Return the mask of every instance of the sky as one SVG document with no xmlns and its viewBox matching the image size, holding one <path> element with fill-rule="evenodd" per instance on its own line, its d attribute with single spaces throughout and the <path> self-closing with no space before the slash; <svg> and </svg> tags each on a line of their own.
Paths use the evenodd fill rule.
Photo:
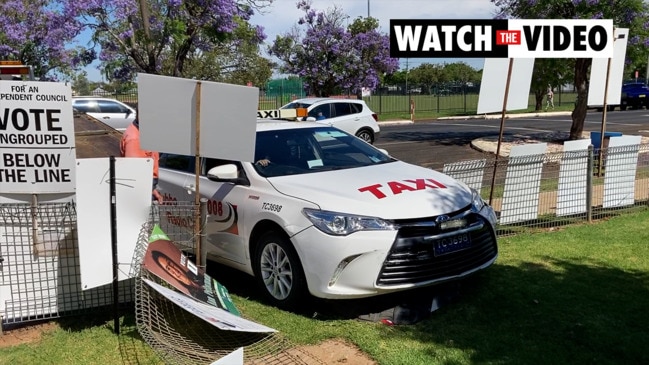
<svg viewBox="0 0 649 365">
<path fill-rule="evenodd" d="M 490 0 L 312 0 L 312 8 L 318 11 L 324 11 L 336 6 L 349 16 L 348 23 L 359 17 L 365 17 L 369 15 L 378 19 L 381 33 L 389 34 L 389 19 L 492 19 L 496 9 Z M 297 0 L 274 0 L 271 6 L 265 9 L 263 14 L 257 14 L 252 17 L 251 24 L 263 26 L 268 37 L 264 49 L 274 40 L 277 35 L 281 35 L 289 31 L 304 13 L 296 8 Z M 483 69 L 484 59 L 432 59 L 411 58 L 400 60 L 402 69 L 417 67 L 423 63 L 450 63 L 462 61 L 477 69 Z M 90 81 L 101 81 L 101 77 L 95 62 L 86 69 Z"/>
</svg>

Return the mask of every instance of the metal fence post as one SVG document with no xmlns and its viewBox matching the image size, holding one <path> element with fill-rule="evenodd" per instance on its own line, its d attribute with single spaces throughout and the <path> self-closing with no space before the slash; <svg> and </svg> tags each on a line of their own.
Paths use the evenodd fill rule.
<svg viewBox="0 0 649 365">
<path fill-rule="evenodd" d="M 464 102 L 464 113 L 468 112 L 467 111 L 467 96 L 465 86 L 466 88 L 466 86 L 465 83 L 462 87 L 463 96 Z"/>
<path fill-rule="evenodd" d="M 587 216 L 587 220 L 590 224 L 592 222 L 592 218 L 593 202 L 592 204 L 593 196 L 593 190 L 594 158 L 594 147 L 592 144 L 588 146 L 587 170 L 586 191 L 586 202 Z"/>
</svg>

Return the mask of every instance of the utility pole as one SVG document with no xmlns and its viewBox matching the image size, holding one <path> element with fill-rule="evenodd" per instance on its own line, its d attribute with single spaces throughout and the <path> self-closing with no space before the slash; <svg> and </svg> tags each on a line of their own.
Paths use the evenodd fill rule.
<svg viewBox="0 0 649 365">
<path fill-rule="evenodd" d="M 370 15 L 370 0 L 367 0 L 367 16 L 369 19 Z"/>
</svg>

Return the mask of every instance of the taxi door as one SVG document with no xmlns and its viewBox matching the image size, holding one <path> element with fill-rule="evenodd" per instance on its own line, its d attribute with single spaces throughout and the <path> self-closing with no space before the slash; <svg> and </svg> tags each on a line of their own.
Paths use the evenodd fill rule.
<svg viewBox="0 0 649 365">
<path fill-rule="evenodd" d="M 158 189 L 164 199 L 163 204 L 158 207 L 160 225 L 170 238 L 177 244 L 193 251 L 193 208 L 194 196 L 191 191 L 195 178 L 194 172 L 195 160 L 194 156 L 189 156 L 161 153 L 159 164 L 159 176 Z"/>
<path fill-rule="evenodd" d="M 223 160 L 205 159 L 201 165 L 201 174 L 199 182 L 200 197 L 207 199 L 207 218 L 204 234 L 207 253 L 221 258 L 239 263 L 244 263 L 246 258 L 246 252 L 241 234 L 242 215 L 239 204 L 247 194 L 248 187 L 226 182 L 218 182 L 207 179 L 205 173 L 211 168 L 219 164 L 230 163 L 234 162 Z M 166 223 L 169 227 L 183 231 L 183 238 L 192 241 L 193 227 L 193 204 L 196 192 L 196 178 L 194 172 L 194 157 L 162 154 L 160 158 L 159 190 L 165 199 L 165 204 L 160 207 L 161 222 Z"/>
</svg>

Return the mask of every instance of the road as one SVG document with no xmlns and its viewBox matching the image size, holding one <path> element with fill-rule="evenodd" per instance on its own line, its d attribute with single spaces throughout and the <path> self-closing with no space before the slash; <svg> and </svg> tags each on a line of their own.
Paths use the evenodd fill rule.
<svg viewBox="0 0 649 365">
<path fill-rule="evenodd" d="M 500 130 L 500 119 L 458 119 L 450 120 L 418 121 L 412 124 L 382 126 L 380 135 L 374 146 L 387 150 L 394 157 L 410 163 L 441 170 L 445 163 L 489 157 L 485 154 L 470 147 L 470 143 L 473 139 L 491 136 L 497 138 Z M 521 134 L 526 135 L 545 132 L 569 132 L 572 122 L 570 115 L 561 116 L 514 118 L 506 119 L 503 135 Z M 607 112 L 606 131 L 611 132 L 620 132 L 624 134 L 649 136 L 649 110 L 637 110 Z M 600 132 L 602 125 L 602 112 L 589 111 L 584 126 L 584 132 Z"/>
</svg>

